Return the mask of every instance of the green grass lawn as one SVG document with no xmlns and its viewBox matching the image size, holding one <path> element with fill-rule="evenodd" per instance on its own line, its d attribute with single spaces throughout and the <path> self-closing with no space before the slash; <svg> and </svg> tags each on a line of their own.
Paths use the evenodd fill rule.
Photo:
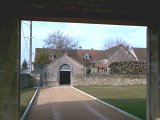
<svg viewBox="0 0 160 120">
<path fill-rule="evenodd" d="M 21 88 L 20 99 L 20 115 L 22 116 L 24 112 L 27 107 L 27 106 L 30 101 L 36 90 L 37 89 L 31 88 L 23 88 L 22 90 Z"/>
<path fill-rule="evenodd" d="M 108 103 L 121 109 L 127 112 L 144 120 L 146 119 L 146 86 L 77 86 L 75 87 L 95 97 L 99 98 L 99 99 Z"/>
</svg>

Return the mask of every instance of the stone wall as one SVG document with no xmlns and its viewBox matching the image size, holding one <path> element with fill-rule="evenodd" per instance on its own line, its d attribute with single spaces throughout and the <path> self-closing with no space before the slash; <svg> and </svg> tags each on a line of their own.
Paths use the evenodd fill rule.
<svg viewBox="0 0 160 120">
<path fill-rule="evenodd" d="M 44 81 L 43 83 L 43 87 L 48 87 L 55 86 L 59 86 L 59 84 L 60 86 L 59 81 Z"/>
<path fill-rule="evenodd" d="M 72 85 L 74 86 L 81 85 L 107 85 L 116 86 L 120 85 L 118 86 L 127 85 L 146 85 L 146 75 L 127 75 L 129 76 L 125 75 L 101 75 L 97 76 L 91 75 L 85 75 L 87 76 L 81 75 L 82 76 L 78 75 L 80 76 L 73 76 L 71 77 L 72 81 Z"/>
<path fill-rule="evenodd" d="M 42 87 L 43 82 L 42 84 L 42 76 L 39 74 L 30 74 L 32 75 L 28 74 L 21 74 L 20 77 L 20 84 L 21 88 L 30 87 L 38 87 L 40 84 Z"/>
<path fill-rule="evenodd" d="M 31 86 L 31 76 L 28 74 L 24 74 L 20 75 L 20 82 L 21 84 L 20 83 L 21 88 L 23 88 Z"/>
</svg>

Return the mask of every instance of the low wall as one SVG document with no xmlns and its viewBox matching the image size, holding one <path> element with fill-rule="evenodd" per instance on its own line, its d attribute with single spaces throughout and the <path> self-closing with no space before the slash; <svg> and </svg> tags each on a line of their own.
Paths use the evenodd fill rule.
<svg viewBox="0 0 160 120">
<path fill-rule="evenodd" d="M 72 84 L 73 86 L 82 85 L 106 85 L 115 86 L 130 85 L 146 85 L 146 75 L 100 75 L 102 76 L 98 75 L 100 76 L 95 75 L 97 76 L 91 75 L 80 75 L 78 76 L 71 76 Z"/>
<path fill-rule="evenodd" d="M 31 80 L 30 82 L 31 76 L 28 74 L 21 74 L 20 77 L 21 88 L 23 88 L 31 86 Z"/>
<path fill-rule="evenodd" d="M 43 84 L 44 87 L 49 86 L 47 87 L 54 86 L 59 86 L 59 84 L 60 86 L 59 81 L 44 81 Z"/>
<path fill-rule="evenodd" d="M 20 80 L 21 84 L 21 88 L 30 87 L 38 87 L 39 86 L 41 81 L 42 81 L 42 76 L 41 78 L 40 74 L 30 74 L 32 75 L 28 74 L 21 74 L 20 77 L 21 82 Z"/>
<path fill-rule="evenodd" d="M 40 74 L 32 74 L 32 77 L 33 87 L 37 87 L 41 84 L 42 78 Z"/>
</svg>

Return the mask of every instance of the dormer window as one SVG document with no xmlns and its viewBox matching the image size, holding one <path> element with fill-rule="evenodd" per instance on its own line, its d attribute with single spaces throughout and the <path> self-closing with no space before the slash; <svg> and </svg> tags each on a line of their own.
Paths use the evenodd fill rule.
<svg viewBox="0 0 160 120">
<path fill-rule="evenodd" d="M 84 58 L 90 60 L 90 56 L 87 52 L 84 56 Z"/>
<path fill-rule="evenodd" d="M 50 54 L 49 57 L 51 59 L 53 59 L 53 54 Z"/>
<path fill-rule="evenodd" d="M 50 54 L 49 57 L 49 59 L 56 59 L 56 55 Z"/>
</svg>

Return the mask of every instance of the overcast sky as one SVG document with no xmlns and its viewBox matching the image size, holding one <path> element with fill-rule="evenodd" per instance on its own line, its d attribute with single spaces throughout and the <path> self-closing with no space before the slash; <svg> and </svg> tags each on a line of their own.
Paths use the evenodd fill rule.
<svg viewBox="0 0 160 120">
<path fill-rule="evenodd" d="M 108 40 L 113 40 L 119 38 L 127 42 L 132 46 L 135 47 L 139 47 L 146 48 L 146 28 L 148 27 L 142 26 L 125 26 L 119 25 L 99 24 L 89 24 L 60 22 L 43 22 L 33 21 L 32 24 L 32 34 L 33 38 L 32 47 L 33 56 L 32 61 L 34 61 L 35 49 L 36 48 L 41 48 L 45 45 L 44 44 L 43 40 L 46 39 L 49 34 L 54 32 L 58 30 L 62 31 L 64 34 L 68 34 L 70 36 L 82 46 L 82 49 L 90 49 L 92 48 L 96 50 L 102 50 L 104 47 L 104 43 Z M 29 44 L 30 28 L 29 23 L 30 25 L 30 21 L 22 21 L 21 32 L 21 60 L 22 62 L 25 58 L 28 62 L 29 56 Z"/>
</svg>

